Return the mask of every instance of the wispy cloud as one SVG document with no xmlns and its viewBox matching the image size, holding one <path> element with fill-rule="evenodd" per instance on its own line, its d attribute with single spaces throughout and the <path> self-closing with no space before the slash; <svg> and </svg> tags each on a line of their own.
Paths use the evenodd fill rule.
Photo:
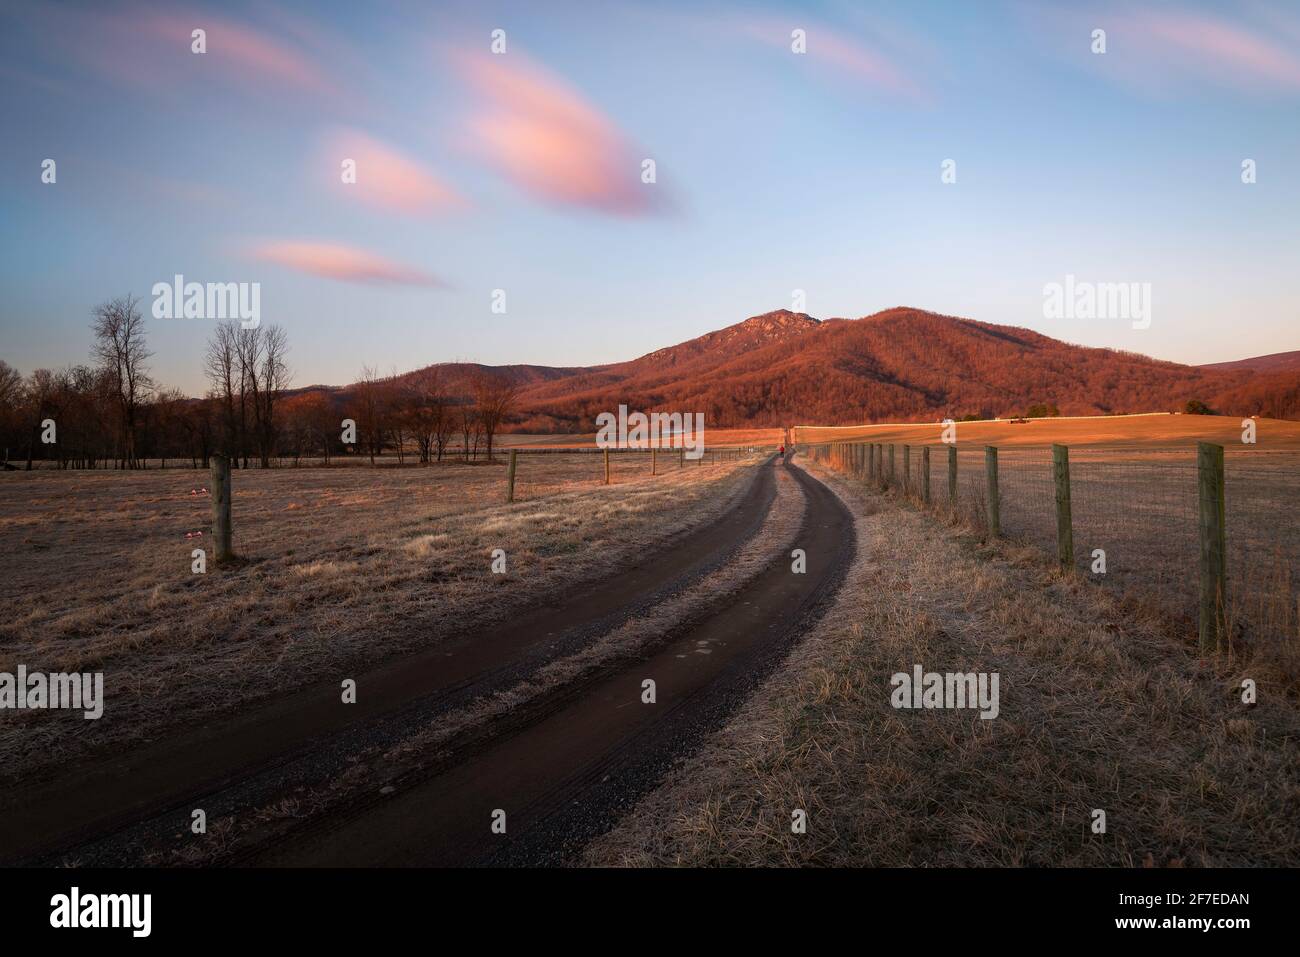
<svg viewBox="0 0 1300 957">
<path fill-rule="evenodd" d="M 633 216 L 648 215 L 664 205 L 661 184 L 643 184 L 640 177 L 642 157 L 611 121 L 560 78 L 514 51 L 507 56 L 453 54 L 456 70 L 482 105 L 470 122 L 472 148 L 520 188 L 548 203 L 587 208 L 614 215 Z"/>
<path fill-rule="evenodd" d="M 64 76 L 69 67 L 88 71 L 118 85 L 164 99 L 176 99 L 176 86 L 217 84 L 255 94 L 262 100 L 302 94 L 337 100 L 346 95 L 321 66 L 322 60 L 299 42 L 248 23 L 199 8 L 169 6 L 165 10 L 138 4 L 84 8 L 41 5 L 25 13 L 26 26 L 44 40 L 42 47 L 54 56 L 48 65 Z M 206 53 L 192 53 L 193 30 L 205 31 Z"/>
<path fill-rule="evenodd" d="M 333 280 L 360 283 L 428 286 L 443 286 L 442 282 L 432 275 L 420 269 L 390 260 L 365 250 L 343 244 L 304 240 L 273 240 L 254 244 L 246 250 L 252 258 L 300 272 Z"/>
<path fill-rule="evenodd" d="M 794 17 L 787 21 L 770 18 L 743 18 L 735 21 L 735 29 L 745 37 L 795 56 L 796 61 L 835 83 L 914 101 L 924 101 L 929 98 L 921 83 L 900 63 L 884 41 L 868 39 L 864 30 L 843 28 L 812 21 L 805 17 Z M 792 33 L 796 28 L 804 31 L 806 52 L 796 56 L 791 52 Z"/>
<path fill-rule="evenodd" d="M 381 209 L 411 215 L 426 215 L 466 208 L 469 204 L 452 187 L 433 172 L 399 149 L 354 129 L 336 129 L 323 136 L 320 165 L 332 184 L 339 185 L 345 195 Z M 356 182 L 344 184 L 340 176 L 345 158 L 356 162 Z"/>
<path fill-rule="evenodd" d="M 1300 52 L 1281 46 L 1264 34 L 1246 26 L 1204 14 L 1168 11 L 1131 14 L 1123 24 L 1147 35 L 1146 47 L 1168 67 L 1215 78 L 1232 85 L 1250 88 L 1260 85 L 1300 91 Z"/>
<path fill-rule="evenodd" d="M 142 30 L 189 57 L 193 29 L 201 28 L 206 31 L 207 53 L 234 84 L 272 83 L 311 93 L 328 94 L 336 92 L 336 86 L 308 56 L 275 38 L 250 26 L 202 12 L 184 16 L 171 13 L 147 15 L 138 25 Z"/>
<path fill-rule="evenodd" d="M 1131 88 L 1151 94 L 1172 95 L 1214 87 L 1250 92 L 1291 94 L 1300 92 L 1300 52 L 1294 40 L 1300 35 L 1300 18 L 1274 8 L 1238 7 L 1230 13 L 1212 13 L 1196 9 L 1125 5 L 1080 10 L 1072 8 L 1024 8 L 1028 18 L 1038 31 L 1070 38 L 1068 48 L 1078 60 L 1086 57 L 1090 68 Z M 1093 29 L 1106 30 L 1107 52 L 1103 55 L 1089 55 L 1088 40 Z"/>
</svg>

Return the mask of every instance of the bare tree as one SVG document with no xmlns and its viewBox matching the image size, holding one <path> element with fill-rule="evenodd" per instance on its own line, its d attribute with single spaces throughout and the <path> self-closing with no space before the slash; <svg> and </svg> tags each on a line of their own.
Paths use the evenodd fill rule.
<svg viewBox="0 0 1300 957">
<path fill-rule="evenodd" d="M 221 407 L 222 428 L 219 449 L 233 460 L 237 460 L 242 442 L 241 421 L 242 387 L 238 354 L 238 325 L 233 322 L 224 322 L 217 325 L 208 343 L 204 361 L 205 371 L 213 393 Z"/>
<path fill-rule="evenodd" d="M 353 416 L 359 431 L 360 444 L 367 448 L 371 464 L 375 464 L 375 454 L 382 452 L 383 439 L 381 382 L 376 370 L 370 367 L 363 367 L 361 374 L 353 387 Z"/>
<path fill-rule="evenodd" d="M 404 464 L 406 441 L 412 422 L 412 410 L 415 400 L 413 392 L 395 370 L 381 384 L 381 414 L 384 430 L 389 436 L 398 457 L 399 466 Z"/>
<path fill-rule="evenodd" d="M 223 450 L 234 459 L 243 458 L 243 466 L 247 469 L 250 449 L 255 447 L 260 465 L 265 469 L 276 450 L 276 406 L 292 378 L 285 359 L 289 343 L 284 329 L 274 326 L 241 328 L 236 322 L 222 322 L 215 328 L 205 354 L 204 367 L 212 392 L 221 406 L 223 426 Z"/>
<path fill-rule="evenodd" d="M 107 451 L 104 439 L 106 433 L 111 427 L 113 403 L 107 388 L 108 377 L 104 371 L 83 364 L 62 369 L 57 378 L 62 395 L 60 399 L 59 444 L 60 468 L 93 468 L 99 456 Z"/>
<path fill-rule="evenodd" d="M 333 401 L 325 394 L 317 392 L 311 394 L 309 402 L 309 412 L 307 417 L 312 437 L 320 446 L 325 466 L 329 465 L 331 450 L 339 435 L 340 419 Z"/>
<path fill-rule="evenodd" d="M 321 391 L 311 391 L 293 397 L 283 403 L 286 415 L 288 429 L 296 433 L 297 440 L 306 454 L 311 455 L 317 450 L 322 454 L 325 466 L 329 465 L 330 455 L 339 427 L 340 421 L 330 397 Z"/>
<path fill-rule="evenodd" d="M 441 370 L 436 366 L 432 366 L 412 375 L 407 397 L 408 427 L 416 439 L 421 462 L 427 464 L 434 458 L 440 462 L 449 440 L 455 429 L 455 422 L 450 413 L 449 403 Z"/>
<path fill-rule="evenodd" d="M 436 461 L 440 463 L 449 447 L 456 430 L 456 421 L 449 406 L 444 404 L 435 425 L 435 451 Z"/>
<path fill-rule="evenodd" d="M 139 309 L 139 300 L 129 294 L 96 306 L 93 313 L 92 330 L 96 339 L 91 353 L 111 375 L 116 394 L 121 420 L 121 460 L 124 466 L 137 467 L 136 428 L 139 409 L 150 393 L 152 385 L 145 362 L 153 354 L 146 348 L 143 316 Z"/>
<path fill-rule="evenodd" d="M 18 401 L 21 394 L 22 382 L 22 375 L 1 358 L 0 360 L 0 409 L 12 408 Z"/>
<path fill-rule="evenodd" d="M 456 419 L 462 439 L 462 450 L 466 461 L 470 461 L 471 449 L 471 439 L 473 442 L 472 447 L 475 457 L 477 453 L 478 441 L 482 428 L 477 409 L 472 401 L 465 401 L 458 406 Z"/>
<path fill-rule="evenodd" d="M 8 468 L 9 445 L 19 434 L 22 407 L 25 398 L 21 373 L 0 359 L 0 434 L 0 440 L 5 444 L 4 463 Z"/>
<path fill-rule="evenodd" d="M 180 427 L 190 454 L 192 465 L 206 469 L 209 467 L 214 441 L 214 414 L 218 408 L 219 398 L 213 394 L 206 399 L 189 403 L 180 418 Z"/>
<path fill-rule="evenodd" d="M 157 444 L 157 450 L 163 470 L 167 467 L 167 458 L 170 450 L 182 447 L 181 438 L 184 431 L 184 421 L 187 411 L 188 398 L 178 390 L 169 388 L 158 392 L 155 401 L 152 405 L 153 423 L 156 429 L 153 436 Z"/>
<path fill-rule="evenodd" d="M 286 360 L 288 349 L 287 332 L 281 327 L 272 325 L 268 327 L 264 338 L 260 376 L 262 403 L 262 418 L 265 448 L 269 450 L 275 445 L 275 407 L 292 380 L 292 374 Z"/>
<path fill-rule="evenodd" d="M 287 336 L 283 329 L 274 325 L 265 327 L 240 328 L 236 338 L 236 351 L 240 372 L 240 379 L 248 395 L 253 419 L 253 430 L 261 467 L 268 468 L 275 448 L 275 405 L 290 381 L 290 376 L 285 359 L 288 349 Z"/>
<path fill-rule="evenodd" d="M 476 368 L 471 376 L 471 386 L 478 411 L 478 418 L 486 443 L 487 459 L 491 461 L 494 437 L 507 416 L 515 406 L 519 391 L 518 387 L 503 374 L 495 374 L 483 368 Z"/>
<path fill-rule="evenodd" d="M 32 471 L 33 461 L 42 431 L 41 422 L 48 417 L 57 417 L 59 411 L 57 406 L 59 386 L 55 373 L 47 369 L 37 369 L 30 376 L 25 386 L 25 400 L 22 413 L 26 423 L 27 444 L 26 461 L 26 471 Z"/>
</svg>

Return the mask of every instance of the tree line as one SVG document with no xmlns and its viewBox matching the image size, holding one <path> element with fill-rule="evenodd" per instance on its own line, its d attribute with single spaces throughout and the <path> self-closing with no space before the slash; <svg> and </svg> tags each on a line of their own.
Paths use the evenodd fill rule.
<svg viewBox="0 0 1300 957">
<path fill-rule="evenodd" d="M 513 412 L 518 390 L 509 379 L 477 366 L 451 377 L 436 365 L 412 374 L 382 376 L 367 366 L 349 388 L 290 391 L 289 341 L 284 329 L 273 325 L 245 328 L 235 321 L 216 324 L 202 354 L 207 394 L 196 399 L 154 380 L 139 298 L 129 295 L 103 302 L 92 311 L 90 363 L 36 370 L 26 377 L 0 358 L 0 436 L 5 468 L 32 468 L 35 461 L 54 462 L 60 469 L 141 469 L 152 463 L 208 467 L 212 454 L 225 453 L 236 467 L 260 467 L 347 455 L 366 456 L 370 462 L 391 451 L 402 465 L 409 457 L 421 463 L 441 462 L 455 451 L 465 458 L 491 457 L 495 440 Z"/>
</svg>

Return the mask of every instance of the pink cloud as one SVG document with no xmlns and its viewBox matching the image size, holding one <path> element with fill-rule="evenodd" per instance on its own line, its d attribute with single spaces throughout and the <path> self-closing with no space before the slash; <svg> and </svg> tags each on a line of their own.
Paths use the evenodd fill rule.
<svg viewBox="0 0 1300 957">
<path fill-rule="evenodd" d="M 1148 35 L 1155 52 L 1170 65 L 1179 66 L 1191 72 L 1201 72 L 1204 67 L 1230 84 L 1248 87 L 1258 83 L 1292 90 L 1300 90 L 1300 58 L 1297 54 L 1246 28 L 1202 14 L 1166 12 L 1138 15 L 1127 24 Z"/>
<path fill-rule="evenodd" d="M 281 99 L 286 94 L 298 93 L 338 101 L 346 96 L 319 65 L 325 58 L 267 31 L 201 10 L 173 4 L 163 11 L 139 4 L 71 9 L 48 4 L 22 15 L 28 28 L 46 40 L 52 64 L 64 73 L 70 65 L 83 67 L 115 83 L 143 90 L 161 99 L 180 99 L 179 88 L 220 83 L 256 93 L 260 99 Z M 206 54 L 192 53 L 192 32 L 198 28 L 206 32 Z"/>
<path fill-rule="evenodd" d="M 1040 35 L 1049 35 L 1066 55 L 1087 64 L 1090 70 L 1148 94 L 1176 95 L 1207 86 L 1220 86 L 1256 93 L 1300 91 L 1300 54 L 1294 42 L 1300 34 L 1300 20 L 1274 9 L 1240 7 L 1234 20 L 1202 12 L 1127 5 L 1115 5 L 1091 10 L 1023 8 L 1024 14 Z M 1106 30 L 1107 52 L 1101 56 L 1088 52 L 1092 30 Z"/>
<path fill-rule="evenodd" d="M 335 91 L 335 86 L 307 56 L 255 29 L 227 20 L 198 12 L 183 16 L 171 13 L 151 15 L 138 24 L 138 28 L 177 47 L 184 55 L 193 56 L 190 50 L 192 30 L 201 28 L 206 31 L 207 55 L 221 66 L 232 82 L 258 81 L 286 85 L 305 92 L 328 94 Z"/>
<path fill-rule="evenodd" d="M 739 21 L 738 27 L 741 33 L 764 44 L 784 50 L 795 60 L 842 82 L 910 100 L 924 100 L 926 96 L 920 85 L 884 50 L 866 44 L 845 30 L 803 20 L 798 23 L 764 19 Z M 796 26 L 806 31 L 806 53 L 796 55 L 791 51 L 792 31 Z"/>
<path fill-rule="evenodd" d="M 257 244 L 248 251 L 252 258 L 308 274 L 339 281 L 367 283 L 433 286 L 444 285 L 437 278 L 419 269 L 395 262 L 358 248 L 336 243 L 296 240 L 277 240 Z"/>
<path fill-rule="evenodd" d="M 453 59 L 461 76 L 483 103 L 483 108 L 470 123 L 474 148 L 516 185 L 548 203 L 589 208 L 611 214 L 632 216 L 648 214 L 663 202 L 662 185 L 641 183 L 641 156 L 610 120 L 560 79 L 514 52 L 504 56 L 454 54 Z"/>
<path fill-rule="evenodd" d="M 435 213 L 465 208 L 468 204 L 453 188 L 415 160 L 396 149 L 356 130 L 337 130 L 324 137 L 322 167 L 328 171 L 331 183 L 341 185 L 345 194 L 377 207 L 401 213 L 414 214 Z M 356 182 L 344 185 L 340 178 L 341 164 L 345 158 L 356 162 Z"/>
</svg>

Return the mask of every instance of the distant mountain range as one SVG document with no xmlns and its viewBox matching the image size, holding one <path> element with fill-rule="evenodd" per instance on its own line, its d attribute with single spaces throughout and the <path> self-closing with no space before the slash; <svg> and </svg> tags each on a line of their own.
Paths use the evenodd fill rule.
<svg viewBox="0 0 1300 957">
<path fill-rule="evenodd" d="M 466 381 L 473 369 L 486 369 L 513 382 L 519 390 L 511 427 L 522 431 L 583 432 L 592 430 L 596 415 L 625 404 L 636 410 L 703 411 L 710 427 L 773 426 L 794 423 L 842 424 L 873 421 L 933 421 L 946 417 L 1019 415 L 1036 405 L 1054 407 L 1064 416 L 1183 410 L 1193 400 L 1221 413 L 1300 419 L 1300 351 L 1202 366 L 1188 366 L 1131 353 L 1073 345 L 1027 330 L 897 307 L 858 319 L 821 319 L 785 310 L 772 311 L 627 362 L 591 367 L 441 365 L 446 381 Z"/>
<path fill-rule="evenodd" d="M 1206 364 L 1199 368 L 1234 371 L 1248 371 L 1266 373 L 1300 370 L 1300 350 L 1230 361 Z"/>
</svg>

